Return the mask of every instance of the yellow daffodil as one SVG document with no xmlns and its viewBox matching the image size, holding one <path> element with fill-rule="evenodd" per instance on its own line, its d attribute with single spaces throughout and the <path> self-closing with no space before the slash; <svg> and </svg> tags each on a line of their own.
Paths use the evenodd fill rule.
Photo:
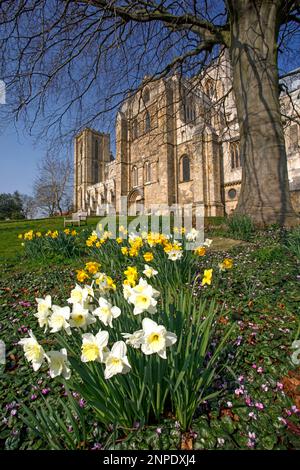
<svg viewBox="0 0 300 470">
<path fill-rule="evenodd" d="M 146 252 L 143 256 L 144 260 L 147 262 L 151 262 L 153 260 L 154 256 L 152 252 Z"/>
<path fill-rule="evenodd" d="M 94 262 L 87 262 L 85 266 L 85 268 L 88 272 L 88 273 L 92 274 L 96 274 L 99 271 L 100 265 L 101 267 L 100 263 Z"/>
<path fill-rule="evenodd" d="M 233 260 L 230 258 L 225 258 L 223 261 L 223 263 L 226 269 L 231 269 L 233 266 Z"/>
<path fill-rule="evenodd" d="M 173 246 L 172 243 L 168 242 L 169 243 L 165 244 L 164 249 L 165 253 L 167 253 L 173 250 Z"/>
<path fill-rule="evenodd" d="M 72 236 L 76 236 L 77 235 L 77 231 L 76 230 L 72 230 L 71 233 Z"/>
<path fill-rule="evenodd" d="M 129 251 L 129 255 L 132 257 L 137 257 L 139 253 L 139 252 L 138 248 L 134 247 L 131 247 Z"/>
<path fill-rule="evenodd" d="M 39 231 L 35 233 L 35 236 L 38 238 L 42 237 L 42 233 Z"/>
<path fill-rule="evenodd" d="M 34 230 L 31 230 L 27 232 L 24 234 L 24 239 L 27 240 L 32 240 L 34 236 L 33 231 Z"/>
<path fill-rule="evenodd" d="M 81 282 L 85 282 L 89 277 L 87 273 L 83 270 L 77 270 L 77 276 L 76 276 L 78 281 Z"/>
<path fill-rule="evenodd" d="M 23 239 L 23 234 L 19 234 L 18 237 L 18 239 Z"/>
<path fill-rule="evenodd" d="M 232 269 L 233 265 L 233 260 L 230 258 L 225 258 L 222 263 L 218 264 L 220 271 L 224 271 L 227 270 Z"/>
<path fill-rule="evenodd" d="M 119 245 L 120 244 L 123 242 L 123 239 L 119 237 L 117 239 L 116 237 L 116 241 Z"/>
<path fill-rule="evenodd" d="M 105 292 L 111 290 L 116 290 L 116 285 L 111 277 L 106 275 L 105 273 L 97 273 L 95 276 L 95 282 L 96 284 L 99 288 L 100 292 Z"/>
<path fill-rule="evenodd" d="M 127 277 L 131 276 L 135 278 L 136 280 L 138 277 L 138 271 L 136 267 L 129 266 L 124 272 L 124 273 L 126 276 Z"/>
<path fill-rule="evenodd" d="M 209 270 L 204 270 L 204 275 L 202 281 L 202 286 L 206 285 L 204 284 L 211 285 L 212 279 L 213 269 L 207 269 Z"/>
<path fill-rule="evenodd" d="M 128 255 L 129 251 L 127 247 L 123 247 L 122 246 L 121 251 L 123 255 Z"/>
<path fill-rule="evenodd" d="M 197 247 L 194 251 L 195 254 L 199 256 L 204 256 L 206 253 L 206 248 L 202 246 L 198 246 L 200 247 Z"/>
<path fill-rule="evenodd" d="M 52 239 L 56 239 L 58 236 L 58 231 L 56 230 L 52 232 L 51 237 Z"/>
<path fill-rule="evenodd" d="M 133 287 L 136 285 L 136 282 L 138 278 L 138 272 L 136 267 L 131 267 L 129 266 L 124 272 L 125 276 L 126 274 L 128 285 L 129 285 Z"/>
<path fill-rule="evenodd" d="M 68 229 L 64 229 L 64 233 L 67 235 L 71 234 L 70 233 L 70 229 L 66 228 Z"/>
</svg>

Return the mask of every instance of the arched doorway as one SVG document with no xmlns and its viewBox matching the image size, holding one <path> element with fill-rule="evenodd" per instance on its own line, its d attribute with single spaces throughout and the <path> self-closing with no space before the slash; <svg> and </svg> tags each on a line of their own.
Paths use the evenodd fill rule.
<svg viewBox="0 0 300 470">
<path fill-rule="evenodd" d="M 128 215 L 133 215 L 131 216 L 138 215 L 144 213 L 144 195 L 142 190 L 140 189 L 135 189 L 129 194 L 128 199 Z"/>
</svg>

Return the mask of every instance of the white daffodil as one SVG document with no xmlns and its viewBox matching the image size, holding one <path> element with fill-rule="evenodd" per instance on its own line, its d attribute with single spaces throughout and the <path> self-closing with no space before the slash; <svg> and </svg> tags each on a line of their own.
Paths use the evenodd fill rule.
<svg viewBox="0 0 300 470">
<path fill-rule="evenodd" d="M 122 333 L 123 338 L 127 339 L 126 340 L 126 343 L 136 349 L 140 348 L 140 347 L 142 343 L 142 339 L 144 334 L 144 331 L 142 330 L 138 330 L 132 334 L 128 333 Z"/>
<path fill-rule="evenodd" d="M 82 335 L 82 345 L 81 350 L 82 354 L 81 357 L 81 361 L 84 362 L 96 361 L 103 362 L 108 354 L 107 344 L 108 344 L 109 335 L 107 331 L 103 331 L 99 330 L 99 332 L 95 335 L 88 333 Z"/>
<path fill-rule="evenodd" d="M 194 242 L 197 238 L 198 237 L 200 232 L 194 228 L 192 228 L 186 235 L 186 239 L 191 242 Z"/>
<path fill-rule="evenodd" d="M 145 263 L 144 268 L 145 268 L 143 272 L 147 278 L 150 278 L 158 274 L 158 271 L 157 271 L 152 267 L 146 264 Z"/>
<path fill-rule="evenodd" d="M 145 318 L 142 323 L 144 335 L 143 334 L 141 349 L 144 354 L 148 355 L 152 354 L 157 353 L 161 358 L 166 359 L 166 348 L 174 344 L 177 340 L 176 334 L 167 331 L 163 325 L 159 325 L 155 322 L 148 318 Z"/>
<path fill-rule="evenodd" d="M 134 305 L 134 312 L 133 310 L 134 315 L 137 315 L 147 311 L 147 312 L 153 315 L 156 311 L 157 300 L 155 299 L 159 294 L 159 292 L 155 290 L 152 286 L 148 284 L 146 280 L 140 278 L 139 284 L 132 288 L 132 291 L 128 301 Z"/>
<path fill-rule="evenodd" d="M 209 247 L 210 247 L 213 241 L 212 239 L 205 239 L 204 243 L 203 244 L 204 246 Z"/>
<path fill-rule="evenodd" d="M 70 298 L 68 299 L 68 303 L 74 304 L 81 303 L 86 308 L 87 308 L 89 303 L 92 299 L 94 295 L 93 288 L 90 286 L 81 287 L 81 286 L 76 284 L 76 286 L 71 292 Z"/>
<path fill-rule="evenodd" d="M 126 301 L 127 300 L 128 300 L 132 293 L 132 289 L 130 285 L 126 284 L 123 284 L 123 295 Z"/>
<path fill-rule="evenodd" d="M 49 320 L 49 327 L 51 328 L 50 332 L 53 333 L 60 331 L 61 329 L 65 329 L 68 335 L 72 334 L 71 333 L 70 326 L 68 322 L 70 318 L 70 309 L 68 306 L 64 307 L 60 307 L 54 304 L 52 308 L 53 312 Z"/>
<path fill-rule="evenodd" d="M 120 308 L 116 306 L 112 306 L 105 298 L 101 297 L 99 299 L 99 307 L 94 310 L 93 313 L 94 316 L 97 316 L 104 325 L 112 327 L 112 321 L 113 319 L 118 317 L 121 313 L 121 312 Z"/>
<path fill-rule="evenodd" d="M 81 328 L 86 331 L 87 326 L 91 324 L 96 322 L 96 319 L 89 312 L 89 310 L 84 308 L 82 304 L 78 303 L 74 304 L 73 305 L 72 312 L 70 318 L 70 326 L 73 327 Z"/>
<path fill-rule="evenodd" d="M 38 342 L 32 332 L 30 330 L 29 334 L 30 338 L 25 338 L 19 341 L 18 344 L 19 344 L 23 347 L 26 359 L 30 362 L 32 363 L 33 369 L 35 371 L 37 371 L 41 366 L 45 357 L 45 353 L 42 347 Z"/>
<path fill-rule="evenodd" d="M 128 237 L 129 241 L 134 242 L 136 239 L 141 238 L 139 234 L 137 233 L 131 232 Z"/>
<path fill-rule="evenodd" d="M 168 259 L 173 261 L 177 261 L 177 260 L 181 259 L 181 258 L 183 255 L 182 251 L 176 250 L 172 250 L 168 252 Z"/>
<path fill-rule="evenodd" d="M 67 350 L 63 348 L 59 351 L 51 351 L 47 352 L 46 357 L 49 363 L 49 367 L 50 377 L 54 378 L 61 375 L 66 379 L 68 380 L 69 379 L 71 375 L 71 371 L 69 365 L 71 364 L 68 362 L 67 355 Z"/>
<path fill-rule="evenodd" d="M 127 349 L 126 344 L 122 341 L 117 341 L 113 346 L 110 352 L 107 356 L 105 360 L 106 369 L 104 373 L 105 379 L 108 379 L 115 375 L 120 373 L 125 374 L 129 372 L 131 368 L 130 364 L 129 364 L 127 356 L 126 357 Z"/>
<path fill-rule="evenodd" d="M 48 325 L 49 317 L 51 313 L 51 307 L 52 303 L 50 294 L 49 296 L 48 294 L 45 298 L 46 299 L 40 298 L 36 298 L 36 300 L 38 304 L 38 311 L 34 315 L 38 320 L 39 325 L 41 328 L 45 327 L 45 332 L 47 329 Z"/>
</svg>

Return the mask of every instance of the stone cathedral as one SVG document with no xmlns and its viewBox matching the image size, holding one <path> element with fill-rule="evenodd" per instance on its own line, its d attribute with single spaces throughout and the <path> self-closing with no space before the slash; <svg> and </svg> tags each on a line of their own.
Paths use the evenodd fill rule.
<svg viewBox="0 0 300 470">
<path fill-rule="evenodd" d="M 90 215 L 108 213 L 110 208 L 121 211 L 121 196 L 127 196 L 128 214 L 145 213 L 155 213 L 155 206 L 167 206 L 191 204 L 204 206 L 205 216 L 219 216 L 232 213 L 238 201 L 243 165 L 239 151 L 239 132 L 232 86 L 230 65 L 225 53 L 203 76 L 185 79 L 175 74 L 171 77 L 148 83 L 146 76 L 139 92 L 124 101 L 116 116 L 116 156 L 112 155 L 110 147 L 110 135 L 88 128 L 84 129 L 75 139 L 74 164 L 74 209 L 85 211 Z M 288 159 L 288 171 L 292 200 L 295 210 L 300 213 L 300 135 L 299 124 L 294 120 L 283 118 Z M 283 115 L 295 118 L 300 111 L 300 68 L 281 79 L 281 92 L 280 97 Z"/>
</svg>

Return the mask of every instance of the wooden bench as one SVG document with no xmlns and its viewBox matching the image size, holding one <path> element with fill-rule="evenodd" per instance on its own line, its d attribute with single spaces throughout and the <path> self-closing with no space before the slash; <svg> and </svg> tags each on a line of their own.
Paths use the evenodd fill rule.
<svg viewBox="0 0 300 470">
<path fill-rule="evenodd" d="M 69 224 L 74 225 L 78 224 L 76 225 L 80 226 L 82 224 L 87 224 L 87 212 L 79 212 L 75 213 L 72 213 L 72 218 L 70 219 L 64 218 L 64 227 Z"/>
</svg>

